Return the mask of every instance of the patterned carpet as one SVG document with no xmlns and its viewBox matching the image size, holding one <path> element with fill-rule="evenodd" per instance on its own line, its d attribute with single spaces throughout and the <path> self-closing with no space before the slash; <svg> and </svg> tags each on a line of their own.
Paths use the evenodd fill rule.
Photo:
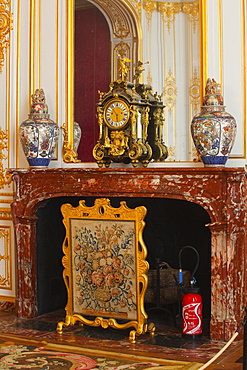
<svg viewBox="0 0 247 370">
<path fill-rule="evenodd" d="M 17 336 L 6 335 L 0 337 L 0 370 L 28 370 L 82 370 L 122 370 L 126 369 L 139 370 L 176 370 L 197 370 L 203 365 L 199 363 L 191 363 L 183 361 L 168 360 L 164 359 L 130 354 L 126 354 L 112 351 L 98 350 L 82 347 L 50 343 L 46 341 L 21 338 Z"/>
</svg>

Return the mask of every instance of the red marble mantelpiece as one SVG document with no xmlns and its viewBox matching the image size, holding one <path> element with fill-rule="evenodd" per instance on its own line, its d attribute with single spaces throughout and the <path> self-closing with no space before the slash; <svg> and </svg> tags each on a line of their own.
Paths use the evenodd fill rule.
<svg viewBox="0 0 247 370">
<path fill-rule="evenodd" d="M 42 170 L 14 169 L 10 170 L 16 185 L 16 192 L 12 208 L 13 219 L 15 228 L 17 251 L 17 305 L 18 317 L 31 318 L 37 316 L 36 235 L 36 212 L 41 202 L 54 197 L 69 196 L 126 197 L 149 197 L 181 199 L 196 203 L 203 207 L 209 214 L 211 222 L 208 226 L 211 231 L 211 319 L 210 326 L 211 338 L 219 340 L 228 340 L 241 322 L 244 315 L 244 309 L 246 305 L 246 288 L 247 284 L 246 269 L 246 176 L 243 168 L 148 168 L 92 169 L 70 168 L 68 169 L 54 169 Z"/>
</svg>

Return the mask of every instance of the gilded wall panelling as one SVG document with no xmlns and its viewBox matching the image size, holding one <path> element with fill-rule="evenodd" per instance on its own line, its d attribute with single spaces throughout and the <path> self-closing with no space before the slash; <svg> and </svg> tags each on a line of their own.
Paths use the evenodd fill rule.
<svg viewBox="0 0 247 370">
<path fill-rule="evenodd" d="M 0 225 L 0 289 L 12 289 L 11 267 L 12 263 L 11 248 L 11 227 L 9 226 Z M 2 210 L 0 208 L 0 215 Z"/>
<path fill-rule="evenodd" d="M 6 48 L 10 47 L 9 46 L 9 35 L 12 28 L 12 24 L 13 20 L 12 19 L 12 15 L 10 11 L 11 4 L 11 0 L 0 0 L 0 26 L 1 24 L 0 31 L 0 74 L 2 71 L 2 69 L 4 65 L 4 61 Z"/>
</svg>

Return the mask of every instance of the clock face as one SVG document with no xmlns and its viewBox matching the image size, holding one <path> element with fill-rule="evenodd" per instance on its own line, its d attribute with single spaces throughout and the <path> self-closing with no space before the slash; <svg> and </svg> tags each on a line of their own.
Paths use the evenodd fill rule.
<svg viewBox="0 0 247 370">
<path fill-rule="evenodd" d="M 129 119 L 129 108 L 127 104 L 123 100 L 115 99 L 108 103 L 105 108 L 104 118 L 106 123 L 110 128 L 117 129 L 123 128 L 127 123 Z"/>
</svg>

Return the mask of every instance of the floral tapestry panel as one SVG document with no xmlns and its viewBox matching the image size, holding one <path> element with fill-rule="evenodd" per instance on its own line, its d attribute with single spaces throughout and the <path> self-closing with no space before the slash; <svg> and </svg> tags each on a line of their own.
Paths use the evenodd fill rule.
<svg viewBox="0 0 247 370">
<path fill-rule="evenodd" d="M 135 226 L 135 222 L 131 220 L 102 220 L 70 219 L 71 229 L 71 260 L 72 266 L 71 266 L 73 286 L 73 311 L 77 313 L 82 313 L 85 315 L 99 315 L 107 317 L 115 317 L 123 319 L 133 320 L 137 319 L 136 247 Z"/>
</svg>

